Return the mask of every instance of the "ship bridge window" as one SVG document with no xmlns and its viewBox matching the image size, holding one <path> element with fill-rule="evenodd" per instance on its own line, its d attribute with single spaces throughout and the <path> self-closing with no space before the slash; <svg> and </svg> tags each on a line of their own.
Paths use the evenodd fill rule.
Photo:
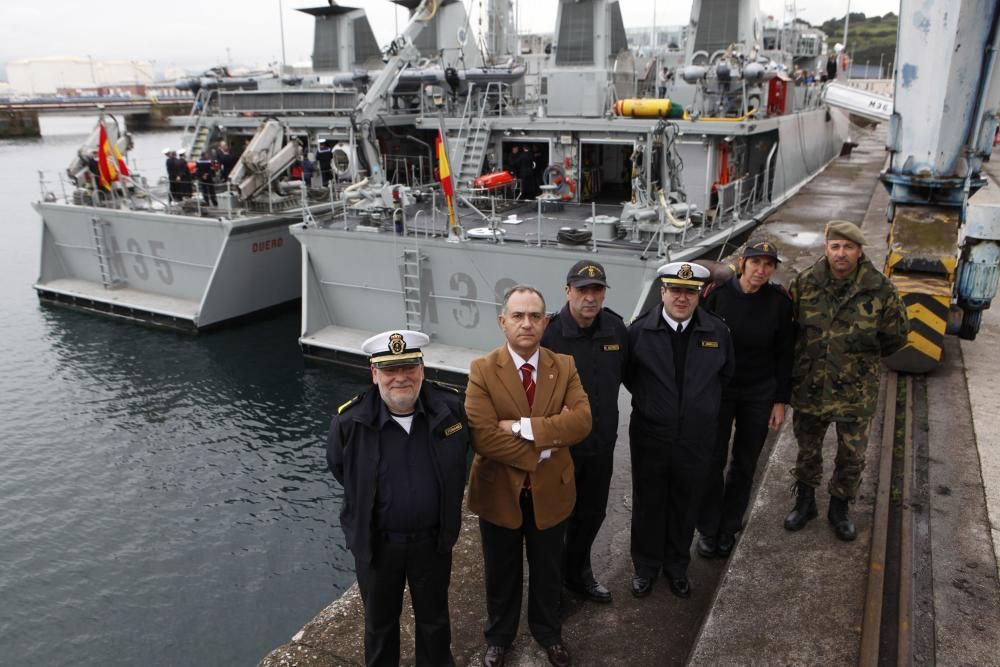
<svg viewBox="0 0 1000 667">
<path fill-rule="evenodd" d="M 579 2 L 572 1 L 562 2 L 556 54 L 556 65 L 594 65 L 594 4 L 592 0 L 583 0 Z"/>
</svg>

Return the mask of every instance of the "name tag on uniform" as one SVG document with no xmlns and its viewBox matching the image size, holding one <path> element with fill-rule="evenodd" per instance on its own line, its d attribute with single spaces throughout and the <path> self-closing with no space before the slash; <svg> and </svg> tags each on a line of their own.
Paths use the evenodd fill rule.
<svg viewBox="0 0 1000 667">
<path fill-rule="evenodd" d="M 719 348 L 719 342 L 715 341 L 709 341 L 701 341 L 701 347 L 706 348 Z"/>
<path fill-rule="evenodd" d="M 445 436 L 449 436 L 461 430 L 463 427 L 462 423 L 457 423 L 445 429 L 444 434 Z"/>
<path fill-rule="evenodd" d="M 603 346 L 604 351 L 619 351 L 620 349 L 620 345 L 618 344 L 607 344 Z"/>
</svg>

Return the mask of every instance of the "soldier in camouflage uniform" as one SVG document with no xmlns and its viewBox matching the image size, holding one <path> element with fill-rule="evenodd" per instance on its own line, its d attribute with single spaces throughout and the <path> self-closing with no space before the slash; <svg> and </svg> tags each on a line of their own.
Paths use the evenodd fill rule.
<svg viewBox="0 0 1000 667">
<path fill-rule="evenodd" d="M 825 256 L 796 277 L 791 288 L 798 328 L 792 376 L 793 429 L 798 443 L 797 463 L 792 473 L 796 480 L 797 496 L 795 507 L 783 522 L 786 529 L 796 531 L 818 515 L 814 494 L 822 479 L 822 444 L 830 422 L 836 425 L 837 440 L 836 467 L 829 484 L 830 501 L 828 518 L 840 540 L 855 540 L 856 530 L 848 515 L 848 503 L 855 498 L 863 469 L 870 423 L 876 407 L 880 376 L 880 359 L 903 347 L 909 329 L 904 307 L 893 284 L 863 255 L 864 238 L 859 228 L 851 222 L 831 221 L 826 228 Z"/>
</svg>

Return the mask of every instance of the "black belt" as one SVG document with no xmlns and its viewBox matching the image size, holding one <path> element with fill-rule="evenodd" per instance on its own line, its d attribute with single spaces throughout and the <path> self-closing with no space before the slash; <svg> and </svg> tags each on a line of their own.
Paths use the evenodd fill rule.
<svg viewBox="0 0 1000 667">
<path fill-rule="evenodd" d="M 378 536 L 381 541 L 392 544 L 410 544 L 435 539 L 440 531 L 436 528 L 421 531 L 407 532 L 387 531 L 383 530 L 378 532 Z"/>
</svg>

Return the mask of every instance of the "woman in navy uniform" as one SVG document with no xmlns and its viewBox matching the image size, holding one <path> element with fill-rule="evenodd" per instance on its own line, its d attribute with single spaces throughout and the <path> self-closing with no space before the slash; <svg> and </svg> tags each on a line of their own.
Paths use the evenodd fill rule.
<svg viewBox="0 0 1000 667">
<path fill-rule="evenodd" d="M 735 535 L 742 530 L 744 514 L 749 500 L 758 459 L 769 429 L 777 431 L 784 423 L 786 403 L 790 400 L 794 326 L 791 300 L 785 289 L 769 281 L 779 261 L 776 245 L 765 240 L 746 247 L 739 261 L 738 275 L 718 285 L 707 294 L 703 305 L 726 322 L 732 335 L 736 354 L 736 368 L 733 381 L 725 388 L 718 421 L 715 454 L 698 521 L 698 554 L 704 557 L 728 557 L 735 543 Z M 731 434 L 732 438 L 732 461 L 724 478 Z"/>
</svg>

